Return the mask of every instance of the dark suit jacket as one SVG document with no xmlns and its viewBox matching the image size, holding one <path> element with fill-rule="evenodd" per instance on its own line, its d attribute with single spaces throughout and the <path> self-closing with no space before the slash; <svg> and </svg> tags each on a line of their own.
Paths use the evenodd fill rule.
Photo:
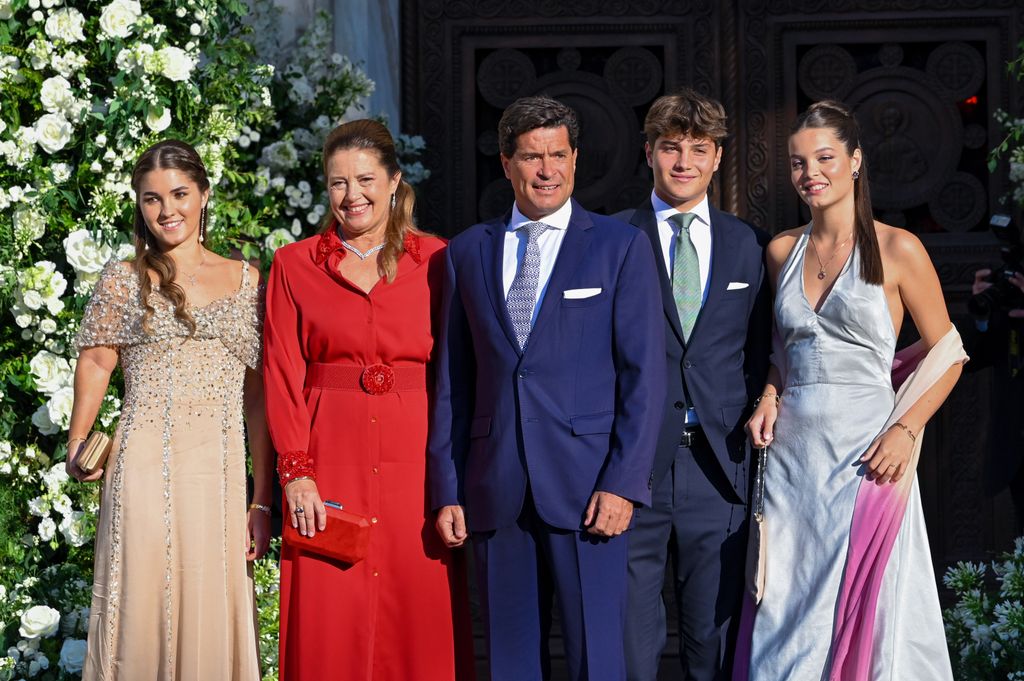
<svg viewBox="0 0 1024 681">
<path fill-rule="evenodd" d="M 485 531 L 513 525 L 521 513 L 528 483 L 536 510 L 547 525 L 578 531 L 590 497 L 595 490 L 611 492 L 641 504 L 649 503 L 651 467 L 665 390 L 662 363 L 664 348 L 658 285 L 650 244 L 643 233 L 624 223 L 588 212 L 573 200 L 572 215 L 525 351 L 519 351 L 506 306 L 502 282 L 502 258 L 508 216 L 473 226 L 453 239 L 448 247 L 443 322 L 437 349 L 435 398 L 429 447 L 429 482 L 433 507 L 464 504 L 470 531 Z M 566 299 L 564 290 L 599 288 L 597 296 Z"/>
<path fill-rule="evenodd" d="M 710 207 L 712 254 L 707 296 L 688 343 L 684 341 L 659 238 L 655 213 L 649 200 L 638 208 L 624 211 L 613 216 L 639 227 L 648 237 L 655 254 L 659 276 L 666 350 L 664 369 L 668 388 L 654 469 L 654 481 L 656 485 L 671 468 L 683 429 L 687 399 L 696 408 L 702 427 L 720 465 L 721 474 L 710 481 L 734 502 L 746 502 L 750 459 L 744 426 L 752 399 L 762 391 L 767 372 L 771 330 L 771 297 L 762 254 L 770 235 L 732 215 Z M 749 284 L 744 288 L 727 289 L 732 282 Z"/>
</svg>

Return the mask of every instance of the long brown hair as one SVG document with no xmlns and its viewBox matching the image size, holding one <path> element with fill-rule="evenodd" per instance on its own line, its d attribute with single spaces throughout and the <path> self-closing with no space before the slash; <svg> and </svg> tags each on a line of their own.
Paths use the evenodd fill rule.
<svg viewBox="0 0 1024 681">
<path fill-rule="evenodd" d="M 370 119 L 360 119 L 343 124 L 331 131 L 324 142 L 323 153 L 324 176 L 326 180 L 328 171 L 327 164 L 332 155 L 339 151 L 356 149 L 373 150 L 390 178 L 401 172 L 393 139 L 387 128 L 380 122 Z M 400 180 L 394 195 L 394 206 L 389 213 L 385 230 L 384 246 L 378 259 L 378 273 L 389 282 L 393 281 L 397 270 L 398 261 L 404 251 L 404 241 L 408 233 L 420 234 L 415 226 L 413 216 L 415 201 L 414 189 L 404 180 Z M 321 232 L 331 230 L 336 222 L 329 213 Z"/>
<path fill-rule="evenodd" d="M 155 311 L 149 300 L 152 289 L 151 271 L 157 274 L 159 292 L 174 305 L 174 316 L 189 326 L 190 334 L 195 334 L 196 323 L 186 306 L 186 297 L 183 289 L 175 282 L 176 268 L 172 258 L 160 250 L 144 219 L 138 194 L 142 179 L 150 172 L 160 169 L 174 169 L 185 173 L 198 187 L 202 194 L 211 188 L 208 175 L 200 157 L 193 147 L 181 141 L 169 139 L 155 144 L 144 151 L 137 161 L 133 170 L 131 184 L 136 193 L 136 204 L 134 214 L 134 241 L 136 256 L 133 264 L 139 281 L 141 300 L 145 308 L 142 324 L 146 333 L 152 333 L 151 319 Z M 200 234 L 206 231 L 206 209 L 201 212 Z"/>
<path fill-rule="evenodd" d="M 855 218 L 854 228 L 856 247 L 860 250 L 861 266 L 860 277 L 868 283 L 879 285 L 884 284 L 884 271 L 875 229 L 870 195 L 866 160 L 861 146 L 859 125 L 851 112 L 842 104 L 833 100 L 823 100 L 813 104 L 798 117 L 791 131 L 791 135 L 808 128 L 822 128 L 831 130 L 844 145 L 847 152 L 851 157 L 855 150 L 861 149 L 862 155 L 858 178 L 854 178 Z"/>
</svg>

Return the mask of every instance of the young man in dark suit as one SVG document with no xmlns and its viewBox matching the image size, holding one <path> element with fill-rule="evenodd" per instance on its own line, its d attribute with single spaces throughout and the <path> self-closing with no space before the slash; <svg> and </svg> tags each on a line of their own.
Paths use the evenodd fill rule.
<svg viewBox="0 0 1024 681">
<path fill-rule="evenodd" d="M 762 387 L 767 367 L 771 315 L 762 252 L 769 238 L 765 232 L 711 206 L 706 193 L 723 154 L 721 144 L 726 135 L 726 115 L 720 103 L 688 89 L 657 99 L 645 119 L 646 157 L 653 171 L 654 189 L 648 202 L 614 217 L 632 223 L 648 235 L 656 256 L 667 350 L 663 367 L 668 387 L 654 465 L 652 506 L 638 510 L 629 539 L 629 583 L 626 637 L 628 677 L 631 681 L 654 681 L 666 639 L 666 609 L 661 595 L 668 560 L 672 563 L 677 603 L 683 678 L 692 681 L 729 679 L 734 633 L 742 597 L 751 458 L 743 428 L 751 401 Z"/>
<path fill-rule="evenodd" d="M 498 128 L 502 165 L 515 193 L 515 203 L 503 217 L 473 226 L 453 239 L 447 248 L 443 320 L 436 356 L 436 396 L 429 447 L 430 487 L 440 535 L 450 547 L 472 540 L 488 642 L 490 677 L 493 681 L 537 681 L 547 677 L 547 642 L 552 594 L 558 600 L 570 678 L 580 681 L 620 681 L 626 677 L 623 643 L 627 572 L 626 536 L 635 505 L 650 503 L 649 479 L 665 389 L 662 313 L 652 248 L 645 234 L 630 225 L 588 212 L 572 200 L 578 127 L 574 111 L 554 99 L 542 96 L 519 99 L 505 111 Z"/>
</svg>

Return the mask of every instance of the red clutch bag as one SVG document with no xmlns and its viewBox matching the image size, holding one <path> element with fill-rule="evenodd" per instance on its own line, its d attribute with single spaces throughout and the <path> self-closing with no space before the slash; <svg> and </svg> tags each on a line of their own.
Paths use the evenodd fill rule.
<svg viewBox="0 0 1024 681">
<path fill-rule="evenodd" d="M 285 545 L 300 551 L 321 556 L 346 563 L 353 564 L 366 557 L 369 544 L 371 525 L 367 518 L 343 509 L 342 505 L 333 501 L 325 501 L 327 520 L 325 530 L 316 532 L 313 538 L 302 535 L 286 521 L 283 530 L 283 541 Z"/>
</svg>

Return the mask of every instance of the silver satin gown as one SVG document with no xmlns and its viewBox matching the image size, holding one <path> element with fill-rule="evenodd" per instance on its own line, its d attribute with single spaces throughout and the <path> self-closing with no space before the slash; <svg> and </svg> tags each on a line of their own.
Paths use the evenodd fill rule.
<svg viewBox="0 0 1024 681">
<path fill-rule="evenodd" d="M 765 480 L 765 514 L 767 529 L 766 593 L 756 613 L 751 644 L 750 680 L 766 681 L 836 679 L 848 676 L 831 670 L 830 650 L 839 593 L 842 588 L 855 505 L 863 475 L 859 459 L 885 424 L 895 402 L 890 374 L 896 338 L 883 288 L 861 280 L 859 252 L 855 249 L 817 314 L 805 296 L 802 273 L 809 228 L 800 237 L 781 270 L 775 305 L 776 328 L 784 344 L 785 385 L 773 442 L 769 449 Z M 870 679 L 900 681 L 952 679 L 935 581 L 916 479 L 912 484 L 904 518 L 884 571 L 871 636 Z"/>
</svg>

